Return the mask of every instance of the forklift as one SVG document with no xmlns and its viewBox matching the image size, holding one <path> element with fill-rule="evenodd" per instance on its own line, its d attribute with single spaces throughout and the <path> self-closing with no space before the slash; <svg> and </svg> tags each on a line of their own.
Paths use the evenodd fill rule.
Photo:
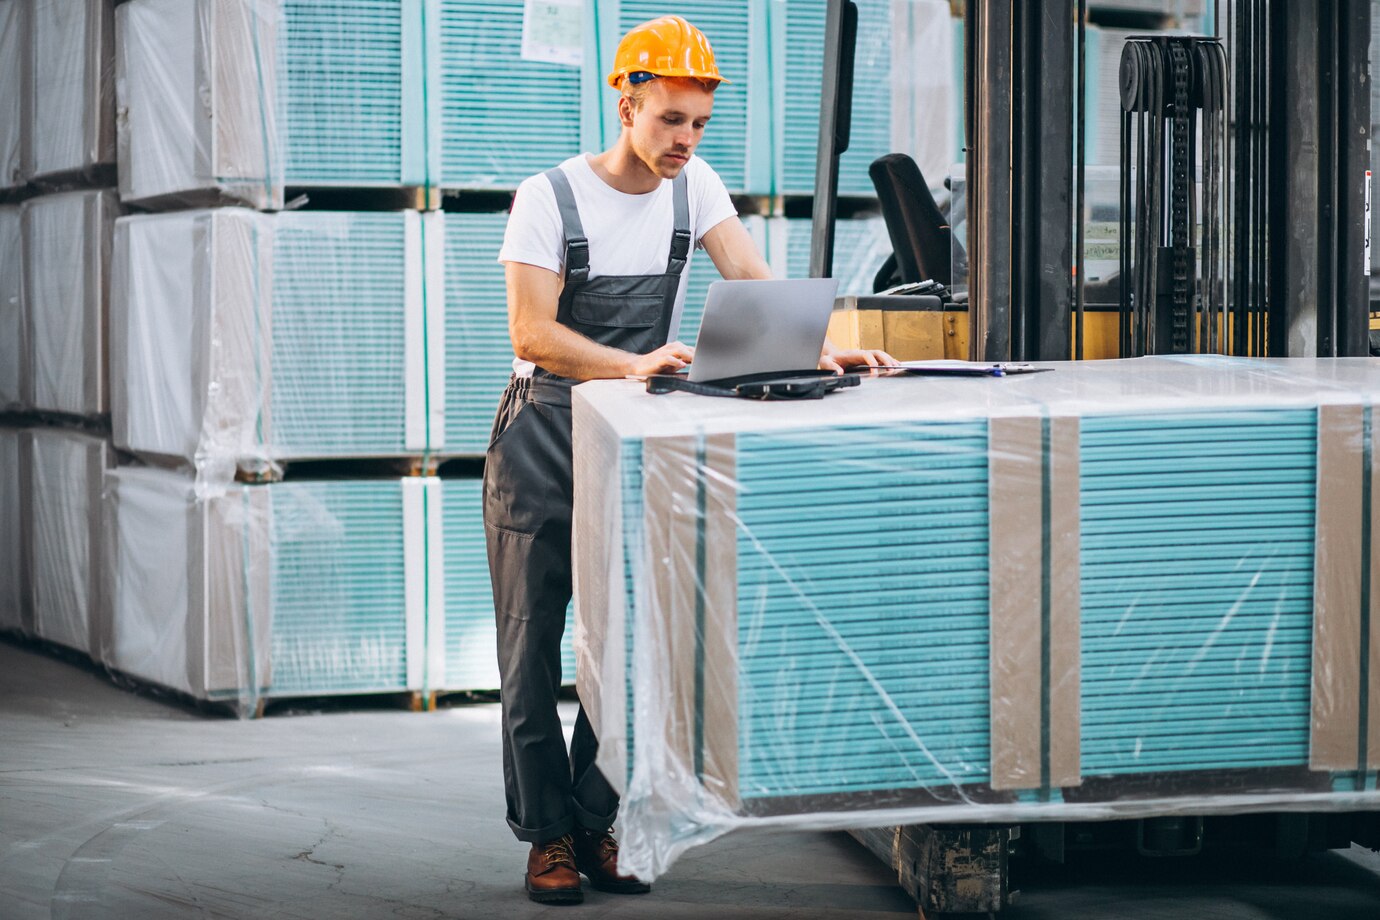
<svg viewBox="0 0 1380 920">
<path fill-rule="evenodd" d="M 1150 33 L 1127 40 L 1121 59 L 1118 270 L 1090 280 L 1086 268 L 1086 0 L 954 0 L 963 17 L 966 233 L 958 234 L 959 204 L 939 207 L 917 165 L 902 153 L 881 157 L 869 168 L 894 251 L 874 281 L 874 294 L 843 298 L 836 310 L 830 338 L 846 347 L 885 348 L 904 361 L 958 357 L 981 362 L 1085 360 L 1171 354 L 1217 354 L 1250 357 L 1330 357 L 1380 355 L 1380 314 L 1372 306 L 1370 280 L 1371 0 L 1220 0 L 1210 6 L 1208 35 Z M 1076 850 L 1127 849 L 1148 857 L 1184 857 L 1215 849 L 1250 847 L 1284 858 L 1357 844 L 1380 850 L 1380 815 L 1375 812 L 1151 817 L 1132 821 L 992 825 L 918 825 L 853 831 L 855 838 L 891 866 L 924 915 L 1002 911 L 1015 898 L 1011 863 L 1058 864 Z M 853 0 L 828 0 L 810 275 L 833 276 L 839 157 L 848 149 L 858 12 Z M 949 330 L 949 335 L 914 334 L 929 325 Z"/>
</svg>

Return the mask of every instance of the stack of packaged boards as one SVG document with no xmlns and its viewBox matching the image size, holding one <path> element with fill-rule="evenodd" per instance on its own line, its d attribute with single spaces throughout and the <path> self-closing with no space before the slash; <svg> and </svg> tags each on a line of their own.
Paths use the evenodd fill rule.
<svg viewBox="0 0 1380 920">
<path fill-rule="evenodd" d="M 231 703 L 250 714 L 261 699 L 372 693 L 497 689 L 496 632 L 480 510 L 480 481 L 412 477 L 401 479 L 290 481 L 261 485 L 235 484 L 213 494 L 200 490 L 192 474 L 145 467 L 121 467 L 107 474 L 111 615 L 95 626 L 102 660 L 115 671 L 205 700 Z M 562 672 L 573 682 L 573 646 L 568 629 Z"/>
<path fill-rule="evenodd" d="M 207 700 L 237 703 L 250 713 L 260 698 L 422 690 L 425 653 L 426 533 L 422 516 L 421 480 L 311 481 L 254 486 L 234 485 L 215 497 L 199 497 L 192 476 L 150 468 L 123 467 L 110 474 L 112 610 L 103 660 L 116 671 Z"/>
<path fill-rule="evenodd" d="M 838 828 L 930 822 L 1066 820 L 1211 811 L 1375 809 L 1380 803 L 1380 673 L 1366 664 L 1380 653 L 1380 598 L 1368 587 L 1380 567 L 1379 508 L 1380 372 L 1370 360 L 1147 359 L 1051 365 L 1051 372 L 1006 376 L 877 378 L 818 402 L 764 403 L 688 396 L 650 397 L 632 382 L 594 382 L 575 389 L 577 654 L 581 655 L 580 692 L 601 740 L 601 767 L 623 794 L 625 858 L 633 872 L 657 875 L 686 847 L 743 824 L 778 822 Z"/>
<path fill-rule="evenodd" d="M 266 215 L 234 207 L 125 217 L 117 223 L 111 321 L 115 442 L 137 453 L 181 458 L 228 481 L 235 468 L 306 459 L 415 456 L 433 450 L 443 433 L 442 299 L 433 298 L 430 319 L 427 310 L 423 222 L 438 224 L 442 215 L 411 212 L 290 212 Z"/>
</svg>

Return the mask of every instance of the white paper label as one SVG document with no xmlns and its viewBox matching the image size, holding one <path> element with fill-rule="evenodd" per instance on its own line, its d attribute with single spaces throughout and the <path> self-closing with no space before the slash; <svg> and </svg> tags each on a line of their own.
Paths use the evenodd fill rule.
<svg viewBox="0 0 1380 920">
<path fill-rule="evenodd" d="M 524 60 L 573 66 L 583 66 L 582 15 L 582 0 L 525 0 L 522 40 L 520 56 Z"/>
</svg>

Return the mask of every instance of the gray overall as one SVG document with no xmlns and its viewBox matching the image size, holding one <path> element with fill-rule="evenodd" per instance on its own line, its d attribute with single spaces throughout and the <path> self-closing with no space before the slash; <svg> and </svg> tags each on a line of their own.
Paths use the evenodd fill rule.
<svg viewBox="0 0 1380 920">
<path fill-rule="evenodd" d="M 518 839 L 540 844 L 570 832 L 576 826 L 606 831 L 614 820 L 619 798 L 595 765 L 597 741 L 581 705 L 568 757 L 555 702 L 561 684 L 560 645 L 572 590 L 571 540 L 573 499 L 571 381 L 537 368 L 531 378 L 513 378 L 503 395 L 494 424 L 484 475 L 484 517 L 497 624 L 503 735 L 503 756 L 508 822 Z M 571 187 L 560 168 L 547 171 L 563 219 L 565 240 L 565 279 L 558 303 L 557 321 L 600 344 L 643 355 L 665 344 L 691 240 L 687 187 L 683 171 L 673 182 L 675 224 L 667 270 L 655 275 L 589 277 L 589 249 Z"/>
</svg>

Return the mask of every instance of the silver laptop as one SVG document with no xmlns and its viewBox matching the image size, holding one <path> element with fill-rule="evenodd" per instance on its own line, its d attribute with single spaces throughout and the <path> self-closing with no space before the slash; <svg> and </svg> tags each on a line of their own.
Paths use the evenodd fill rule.
<svg viewBox="0 0 1380 920">
<path fill-rule="evenodd" d="M 838 279 L 826 279 L 716 281 L 710 285 L 688 379 L 696 383 L 763 374 L 809 370 L 817 367 L 838 286 Z"/>
</svg>

